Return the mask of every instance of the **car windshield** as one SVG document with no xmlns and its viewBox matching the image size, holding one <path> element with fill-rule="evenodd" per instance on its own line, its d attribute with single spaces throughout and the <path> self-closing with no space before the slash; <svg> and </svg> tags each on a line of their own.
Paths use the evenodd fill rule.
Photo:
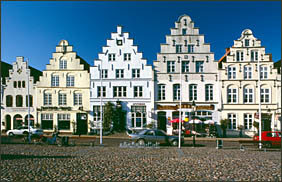
<svg viewBox="0 0 282 182">
<path fill-rule="evenodd" d="M 159 130 L 156 131 L 156 136 L 166 136 L 166 135 L 163 131 Z"/>
</svg>

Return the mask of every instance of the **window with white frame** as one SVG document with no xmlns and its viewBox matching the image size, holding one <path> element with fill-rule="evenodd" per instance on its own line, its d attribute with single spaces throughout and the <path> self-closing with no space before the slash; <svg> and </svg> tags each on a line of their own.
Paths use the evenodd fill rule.
<svg viewBox="0 0 282 182">
<path fill-rule="evenodd" d="M 75 77 L 72 75 L 67 75 L 67 87 L 71 87 L 75 86 L 74 81 L 75 83 Z"/>
<path fill-rule="evenodd" d="M 236 67 L 234 66 L 228 66 L 228 79 L 236 79 Z"/>
<path fill-rule="evenodd" d="M 176 100 L 180 100 L 180 84 L 174 84 L 173 87 L 173 99 Z"/>
<path fill-rule="evenodd" d="M 255 50 L 251 51 L 251 61 L 257 61 L 258 59 L 258 51 L 253 51 Z"/>
<path fill-rule="evenodd" d="M 141 86 L 134 86 L 134 97 L 143 97 L 143 87 Z"/>
<path fill-rule="evenodd" d="M 116 69 L 116 78 L 124 78 L 124 70 L 122 69 Z"/>
<path fill-rule="evenodd" d="M 205 87 L 205 100 L 208 101 L 212 101 L 213 99 L 213 85 L 211 84 L 206 84 Z"/>
<path fill-rule="evenodd" d="M 261 66 L 260 71 L 260 78 L 263 79 L 267 79 L 268 77 L 268 70 L 266 66 Z"/>
<path fill-rule="evenodd" d="M 232 130 L 236 129 L 237 124 L 236 123 L 237 121 L 236 114 L 230 113 L 228 115 L 229 124 L 228 122 L 228 129 Z"/>
<path fill-rule="evenodd" d="M 129 53 L 124 53 L 124 61 L 130 61 L 131 59 L 131 54 Z"/>
<path fill-rule="evenodd" d="M 158 100 L 165 100 L 165 85 L 163 84 L 159 84 L 158 87 Z"/>
<path fill-rule="evenodd" d="M 53 114 L 51 113 L 43 113 L 45 114 L 41 114 L 41 128 L 44 130 L 53 130 Z"/>
<path fill-rule="evenodd" d="M 102 72 L 102 78 L 108 78 L 108 70 L 107 69 L 103 69 Z"/>
<path fill-rule="evenodd" d="M 249 45 L 249 39 L 245 39 L 245 46 L 248 47 Z"/>
<path fill-rule="evenodd" d="M 131 127 L 136 128 L 143 128 L 143 126 L 145 126 L 147 122 L 146 121 L 146 106 L 131 106 Z"/>
<path fill-rule="evenodd" d="M 44 103 L 43 101 L 44 105 L 52 105 L 52 94 L 50 93 L 44 93 Z"/>
<path fill-rule="evenodd" d="M 101 86 L 103 87 L 99 86 L 97 88 L 97 97 L 101 97 L 101 91 L 102 93 L 103 94 L 102 97 L 106 97 L 106 86 Z M 102 89 L 103 90 L 101 90 L 101 89 Z"/>
<path fill-rule="evenodd" d="M 182 61 L 182 72 L 185 73 L 189 72 L 189 61 Z"/>
<path fill-rule="evenodd" d="M 244 55 L 243 51 L 236 51 L 236 61 L 243 61 L 244 59 Z"/>
<path fill-rule="evenodd" d="M 108 61 L 115 61 L 116 59 L 116 54 L 112 53 L 111 53 L 109 54 L 108 55 Z"/>
<path fill-rule="evenodd" d="M 70 130 L 70 114 L 60 114 L 56 115 L 58 116 L 58 129 L 61 130 Z"/>
<path fill-rule="evenodd" d="M 250 66 L 245 66 L 244 69 L 244 79 L 252 79 L 252 67 Z"/>
<path fill-rule="evenodd" d="M 202 72 L 204 72 L 204 61 L 196 61 L 196 71 L 197 73 Z"/>
<path fill-rule="evenodd" d="M 244 129 L 252 129 L 253 123 L 253 119 L 252 114 L 244 114 Z"/>
<path fill-rule="evenodd" d="M 51 78 L 51 86 L 54 87 L 58 87 L 59 85 L 59 76 L 57 75 L 52 75 Z"/>
<path fill-rule="evenodd" d="M 269 103 L 270 101 L 270 89 L 268 88 L 261 88 L 261 102 L 264 103 Z"/>
<path fill-rule="evenodd" d="M 59 68 L 62 69 L 67 69 L 67 60 L 60 60 L 59 64 Z"/>
<path fill-rule="evenodd" d="M 197 98 L 197 85 L 195 84 L 190 84 L 189 87 L 189 100 L 191 101 L 195 100 L 196 102 Z"/>
<path fill-rule="evenodd" d="M 175 61 L 167 61 L 167 71 L 168 73 L 172 73 L 175 72 Z"/>
<path fill-rule="evenodd" d="M 82 105 L 82 94 L 80 93 L 74 93 L 74 105 Z"/>
<path fill-rule="evenodd" d="M 194 51 L 194 45 L 188 45 L 188 53 L 193 53 Z"/>
<path fill-rule="evenodd" d="M 247 87 L 245 87 L 244 90 L 244 103 L 253 103 L 253 99 L 254 101 L 253 97 L 254 93 L 253 88 Z"/>
<path fill-rule="evenodd" d="M 237 103 L 237 89 L 233 87 L 228 87 L 227 90 L 227 102 L 230 103 Z"/>
<path fill-rule="evenodd" d="M 140 78 L 140 69 L 132 69 L 132 78 Z"/>
<path fill-rule="evenodd" d="M 127 95 L 126 89 L 127 91 L 126 86 L 114 86 L 113 89 L 113 97 L 126 97 Z"/>
<path fill-rule="evenodd" d="M 182 45 L 176 45 L 176 53 L 181 53 L 182 51 Z"/>
<path fill-rule="evenodd" d="M 58 97 L 59 103 L 59 105 L 67 105 L 67 95 L 64 93 L 59 93 L 59 99 Z"/>
</svg>

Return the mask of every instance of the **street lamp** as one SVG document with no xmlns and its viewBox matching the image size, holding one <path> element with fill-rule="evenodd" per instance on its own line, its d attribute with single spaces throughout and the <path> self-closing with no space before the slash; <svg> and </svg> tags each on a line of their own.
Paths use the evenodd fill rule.
<svg viewBox="0 0 282 182">
<path fill-rule="evenodd" d="M 30 144 L 31 142 L 30 127 L 30 99 L 29 86 L 30 72 L 28 68 L 28 58 L 26 62 L 27 62 L 27 73 L 28 77 L 27 82 L 27 89 L 28 95 L 27 93 L 28 97 L 28 140 Z"/>
<path fill-rule="evenodd" d="M 196 144 L 195 143 L 195 133 L 196 135 L 195 130 L 195 117 L 196 105 L 194 100 L 192 103 L 193 113 L 192 111 L 192 115 L 193 119 L 192 117 L 193 121 L 193 129 L 194 131 L 193 136 L 193 146 L 194 148 Z"/>
</svg>

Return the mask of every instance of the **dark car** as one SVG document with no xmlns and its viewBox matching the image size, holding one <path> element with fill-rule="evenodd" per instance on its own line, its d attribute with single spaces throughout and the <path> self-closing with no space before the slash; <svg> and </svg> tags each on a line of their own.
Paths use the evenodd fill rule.
<svg viewBox="0 0 282 182">
<path fill-rule="evenodd" d="M 155 143 L 157 142 L 161 144 L 167 144 L 175 146 L 178 146 L 179 138 L 176 136 L 170 136 L 166 134 L 163 130 L 153 129 L 146 129 L 138 133 L 133 133 L 129 134 L 130 138 L 136 142 L 140 145 L 144 145 L 149 142 Z M 181 138 L 181 144 L 185 143 L 184 142 L 184 138 L 182 136 Z"/>
<path fill-rule="evenodd" d="M 281 132 L 275 131 L 262 131 L 261 136 L 261 138 L 262 144 L 268 148 L 272 147 L 272 146 L 274 147 L 281 146 Z M 259 136 L 257 133 L 253 138 L 253 140 L 258 142 L 259 140 Z"/>
</svg>

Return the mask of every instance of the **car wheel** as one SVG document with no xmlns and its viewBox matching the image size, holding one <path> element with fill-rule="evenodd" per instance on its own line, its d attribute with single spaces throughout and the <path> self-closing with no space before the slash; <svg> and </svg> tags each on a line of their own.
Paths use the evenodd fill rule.
<svg viewBox="0 0 282 182">
<path fill-rule="evenodd" d="M 11 131 L 9 134 L 10 137 L 13 137 L 14 135 L 13 131 L 12 133 Z"/>
<path fill-rule="evenodd" d="M 24 135 L 28 135 L 28 132 L 24 131 L 26 132 L 23 132 Z"/>
<path fill-rule="evenodd" d="M 173 140 L 172 142 L 172 146 L 178 146 L 178 141 L 177 140 Z"/>
<path fill-rule="evenodd" d="M 137 142 L 139 146 L 144 146 L 145 145 L 145 141 L 143 139 L 139 139 Z"/>
</svg>

